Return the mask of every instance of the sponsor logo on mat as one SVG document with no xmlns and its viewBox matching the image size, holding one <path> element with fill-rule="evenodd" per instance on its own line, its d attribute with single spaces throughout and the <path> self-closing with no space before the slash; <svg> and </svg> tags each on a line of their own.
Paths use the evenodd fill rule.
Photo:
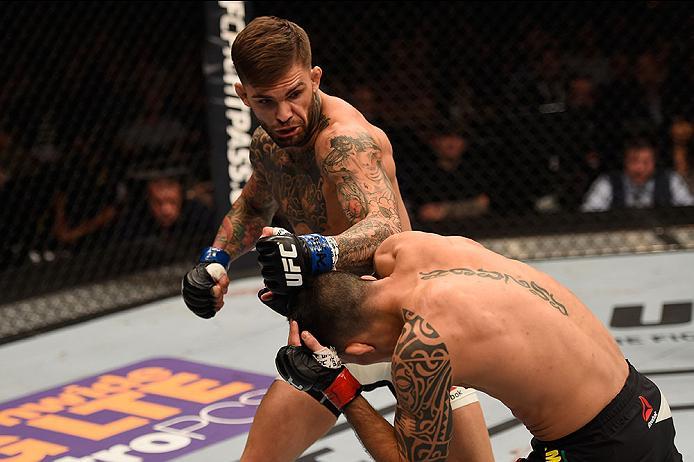
<svg viewBox="0 0 694 462">
<path fill-rule="evenodd" d="M 83 462 L 118 460 L 132 462 L 169 460 L 247 431 L 261 399 L 275 377 L 171 358 L 158 358 L 144 361 L 0 404 L 0 460 Z"/>
</svg>

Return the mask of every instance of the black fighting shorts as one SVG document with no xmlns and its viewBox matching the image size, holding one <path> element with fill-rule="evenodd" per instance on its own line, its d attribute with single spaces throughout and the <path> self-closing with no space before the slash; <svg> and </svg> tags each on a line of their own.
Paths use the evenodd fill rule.
<svg viewBox="0 0 694 462">
<path fill-rule="evenodd" d="M 682 462 L 682 457 L 674 445 L 675 431 L 669 405 L 658 387 L 629 363 L 629 375 L 620 393 L 591 421 L 580 429 L 555 441 L 543 441 L 533 438 L 531 442 L 533 450 L 525 460 L 535 462 Z"/>
</svg>

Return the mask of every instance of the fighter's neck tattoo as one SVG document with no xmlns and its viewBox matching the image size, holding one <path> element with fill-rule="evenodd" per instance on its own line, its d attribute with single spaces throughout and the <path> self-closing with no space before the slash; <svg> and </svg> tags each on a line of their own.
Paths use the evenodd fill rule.
<svg viewBox="0 0 694 462">
<path fill-rule="evenodd" d="M 314 92 L 308 118 L 305 138 L 305 142 L 302 146 L 294 148 L 290 147 L 283 148 L 287 153 L 294 163 L 300 164 L 304 164 L 315 161 L 315 144 L 316 138 L 323 130 L 329 126 L 330 120 L 322 111 L 322 102 L 318 92 Z"/>
<path fill-rule="evenodd" d="M 329 126 L 329 119 L 322 111 L 322 101 L 318 92 L 314 92 L 310 112 L 309 111 L 310 116 L 307 127 L 308 139 L 315 141 L 316 135 Z"/>
<path fill-rule="evenodd" d="M 495 280 L 502 280 L 507 283 L 511 280 L 520 286 L 527 289 L 533 294 L 547 302 L 565 316 L 569 315 L 566 307 L 554 298 L 554 295 L 533 281 L 526 281 L 522 279 L 517 279 L 505 273 L 501 273 L 482 269 L 474 270 L 466 268 L 454 268 L 450 269 L 438 269 L 428 272 L 419 272 L 420 280 L 426 280 L 443 277 L 451 275 L 456 275 L 477 277 Z"/>
</svg>

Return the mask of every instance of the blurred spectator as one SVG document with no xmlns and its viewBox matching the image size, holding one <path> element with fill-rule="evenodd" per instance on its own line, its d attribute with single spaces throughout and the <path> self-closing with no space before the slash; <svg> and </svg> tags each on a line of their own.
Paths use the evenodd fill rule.
<svg viewBox="0 0 694 462">
<path fill-rule="evenodd" d="M 662 125 L 666 118 L 663 96 L 663 84 L 668 76 L 668 67 L 661 57 L 657 56 L 654 51 L 647 51 L 638 56 L 636 61 L 635 72 L 636 80 L 639 86 L 640 110 L 646 120 L 656 127 Z"/>
<path fill-rule="evenodd" d="M 383 92 L 383 113 L 388 115 L 388 125 L 408 130 L 421 139 L 425 139 L 428 126 L 438 115 L 435 103 L 435 97 L 437 90 L 432 74 L 436 68 L 433 62 L 434 50 L 429 36 L 422 30 L 418 30 L 414 35 L 410 36 L 403 34 L 390 40 L 386 57 L 389 69 L 388 79 L 381 82 L 378 88 Z"/>
<path fill-rule="evenodd" d="M 351 102 L 355 108 L 357 108 L 369 122 L 381 128 L 385 123 L 382 117 L 382 105 L 380 101 L 378 101 L 376 92 L 372 86 L 364 82 L 357 82 L 351 90 Z"/>
<path fill-rule="evenodd" d="M 468 151 L 468 140 L 452 126 L 442 126 L 437 129 L 430 140 L 431 157 L 425 162 L 420 158 L 416 167 L 411 170 L 405 189 L 405 193 L 414 212 L 414 219 L 420 223 L 434 223 L 446 220 L 459 220 L 482 215 L 489 210 L 490 200 L 482 181 L 482 170 L 478 159 L 474 159 Z"/>
<path fill-rule="evenodd" d="M 358 81 L 352 85 L 350 92 L 350 101 L 353 106 L 360 111 L 367 120 L 381 129 L 388 135 L 393 148 L 393 152 L 397 163 L 405 162 L 409 159 L 415 158 L 420 153 L 423 143 L 417 135 L 410 127 L 399 125 L 391 125 L 391 119 L 385 117 L 386 110 L 383 107 L 383 101 L 377 93 L 372 84 L 362 81 Z"/>
<path fill-rule="evenodd" d="M 596 113 L 600 115 L 600 131 L 596 133 L 596 141 L 603 155 L 603 168 L 610 170 L 615 170 L 621 167 L 622 152 L 628 124 L 624 122 L 634 118 L 643 119 L 641 112 L 635 115 L 635 110 L 640 106 L 638 86 L 633 74 L 632 60 L 626 53 L 616 52 L 610 57 L 611 81 L 600 87 L 596 105 Z"/>
<path fill-rule="evenodd" d="M 605 56 L 600 46 L 600 37 L 593 22 L 589 21 L 580 26 L 576 34 L 572 38 L 572 42 L 568 45 L 573 48 L 565 59 L 568 68 L 575 72 L 579 72 L 588 76 L 590 76 L 590 80 L 598 84 L 601 84 L 607 81 L 610 71 L 610 66 L 609 61 Z"/>
<path fill-rule="evenodd" d="M 0 261 L 12 266 L 25 263 L 29 257 L 36 262 L 35 255 L 50 253 L 55 243 L 52 237 L 53 217 L 52 203 L 56 187 L 56 170 L 63 160 L 57 145 L 58 138 L 53 121 L 53 112 L 45 107 L 38 108 L 21 94 L 14 94 L 7 101 L 0 116 L 0 205 L 0 233 L 3 237 L 0 247 Z"/>
<path fill-rule="evenodd" d="M 690 190 L 694 192 L 694 123 L 682 117 L 676 117 L 673 121 L 670 127 L 670 138 L 672 153 L 672 160 L 675 171 L 685 179 Z"/>
<path fill-rule="evenodd" d="M 624 164 L 623 171 L 602 175 L 591 185 L 582 207 L 583 212 L 592 212 L 628 208 L 640 208 L 694 205 L 694 199 L 682 177 L 675 172 L 656 168 L 656 152 L 653 144 L 645 140 L 634 140 L 627 145 L 624 152 Z"/>
<path fill-rule="evenodd" d="M 558 189 L 552 206 L 549 211 L 561 210 L 574 211 L 578 209 L 588 188 L 598 175 L 602 162 L 600 152 L 596 145 L 596 138 L 599 119 L 595 109 L 597 97 L 593 80 L 589 75 L 582 74 L 573 76 L 568 82 L 567 91 L 566 112 L 555 115 L 559 119 L 556 127 L 558 151 L 550 159 L 550 169 L 556 169 L 558 180 Z"/>
<path fill-rule="evenodd" d="M 63 180 L 58 186 L 52 205 L 54 214 L 53 237 L 59 247 L 78 251 L 86 244 L 104 243 L 109 238 L 125 194 L 123 187 L 114 171 L 108 167 L 108 156 L 96 146 L 78 137 L 72 145 L 72 154 L 62 166 L 63 172 L 57 177 Z M 79 172 L 80 181 L 72 181 L 75 172 Z"/>
<path fill-rule="evenodd" d="M 509 79 L 508 97 L 515 105 L 544 113 L 552 113 L 564 111 L 566 96 L 566 73 L 560 57 L 560 52 L 553 44 L 540 52 L 539 56 L 529 56 L 530 62 Z"/>
<path fill-rule="evenodd" d="M 116 135 L 116 142 L 126 157 L 130 160 L 138 163 L 147 162 L 161 162 L 168 161 L 182 163 L 188 161 L 190 144 L 198 141 L 199 133 L 191 131 L 171 107 L 180 100 L 173 95 L 172 80 L 166 71 L 155 66 L 142 64 L 142 71 L 147 76 L 141 79 L 139 92 L 143 109 L 132 122 L 121 129 Z"/>
<path fill-rule="evenodd" d="M 192 188 L 192 194 L 187 194 L 182 179 L 183 169 L 171 169 L 153 172 L 143 172 L 139 174 L 138 179 L 143 179 L 145 183 L 136 197 L 130 212 L 120 223 L 119 235 L 127 239 L 147 237 L 169 237 L 184 236 L 188 233 L 201 232 L 211 233 L 215 223 L 212 210 L 200 201 L 200 188 Z"/>
<path fill-rule="evenodd" d="M 613 76 L 612 82 L 603 88 L 597 111 L 601 116 L 603 130 L 600 134 L 599 142 L 605 155 L 605 167 L 612 169 L 618 168 L 621 157 L 620 149 L 625 140 L 648 133 L 651 137 L 660 132 L 667 124 L 669 116 L 665 84 L 670 74 L 665 57 L 659 55 L 653 50 L 645 50 L 632 59 L 622 53 L 615 54 L 611 61 Z"/>
</svg>

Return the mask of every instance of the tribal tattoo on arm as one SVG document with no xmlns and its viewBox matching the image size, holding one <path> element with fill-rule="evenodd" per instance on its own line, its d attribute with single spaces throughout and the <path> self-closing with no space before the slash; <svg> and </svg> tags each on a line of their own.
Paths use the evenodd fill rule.
<svg viewBox="0 0 694 462">
<path fill-rule="evenodd" d="M 348 230 L 335 237 L 339 248 L 338 269 L 356 272 L 371 272 L 373 254 L 382 241 L 391 235 L 400 232 L 402 228 L 395 192 L 383 166 L 381 146 L 367 133 L 361 133 L 353 136 L 341 135 L 330 139 L 330 150 L 323 160 L 322 167 L 324 172 L 336 185 L 337 195 L 343 211 L 351 226 Z"/>
<path fill-rule="evenodd" d="M 403 458 L 409 461 L 443 461 L 447 459 L 449 442 L 452 436 L 452 425 L 449 393 L 451 382 L 451 370 L 449 353 L 438 332 L 420 316 L 403 308 L 405 323 L 393 356 L 393 382 L 396 390 L 397 402 L 395 425 L 398 448 Z"/>
<path fill-rule="evenodd" d="M 250 250 L 260 236 L 264 226 L 269 226 L 277 207 L 272 195 L 263 164 L 261 161 L 262 157 L 269 154 L 273 142 L 264 130 L 257 130 L 252 139 L 250 149 L 250 158 L 254 171 L 237 200 L 233 204 L 230 211 L 226 214 L 214 240 L 213 246 L 226 250 L 233 259 Z"/>
</svg>

